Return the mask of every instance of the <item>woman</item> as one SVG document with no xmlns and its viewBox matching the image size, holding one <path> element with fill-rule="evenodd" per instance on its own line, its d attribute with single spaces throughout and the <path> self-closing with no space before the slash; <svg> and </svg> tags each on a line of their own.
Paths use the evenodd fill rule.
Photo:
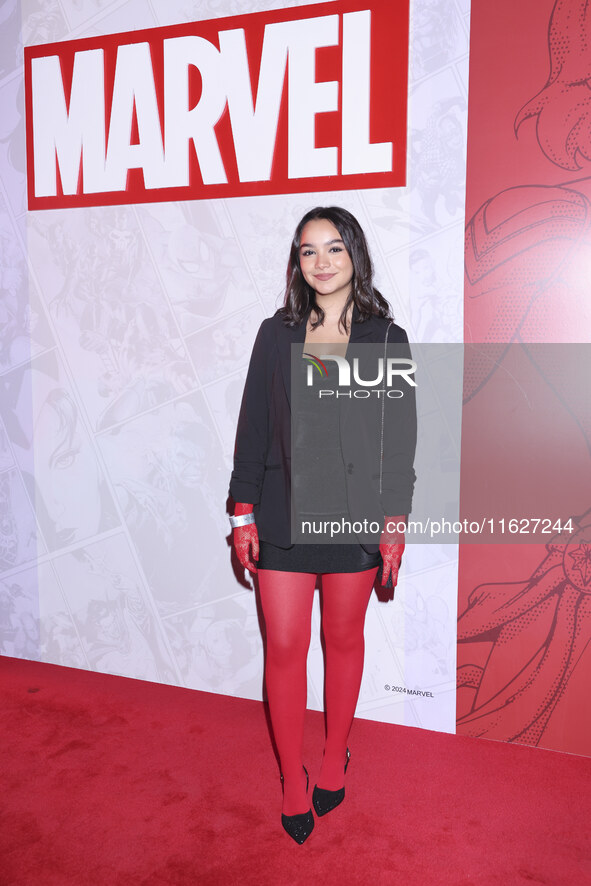
<svg viewBox="0 0 591 886">
<path fill-rule="evenodd" d="M 284 308 L 262 323 L 253 348 L 239 419 L 230 494 L 234 500 L 233 540 L 241 565 L 256 573 L 267 633 L 265 679 L 272 725 L 282 770 L 283 796 L 282 825 L 297 843 L 303 843 L 315 825 L 307 799 L 308 773 L 302 763 L 303 728 L 307 697 L 306 661 L 310 638 L 312 605 L 317 573 L 322 574 L 322 624 L 326 650 L 325 692 L 327 725 L 325 746 L 318 782 L 313 791 L 313 805 L 318 815 L 326 814 L 344 799 L 344 777 L 350 756 L 347 739 L 355 711 L 363 670 L 365 614 L 378 569 L 382 565 L 382 583 L 395 586 L 404 545 L 404 533 L 378 534 L 377 543 L 291 544 L 291 351 L 295 343 L 304 354 L 345 353 L 349 345 L 399 343 L 409 354 L 406 333 L 390 320 L 387 302 L 373 286 L 373 270 L 365 237 L 358 221 L 347 211 L 339 207 L 315 208 L 304 216 L 297 227 L 291 247 Z M 414 482 L 413 462 L 416 420 L 413 397 L 409 394 L 406 423 L 410 431 L 404 447 L 384 445 L 376 425 L 376 451 L 380 451 L 380 487 L 362 458 L 354 464 L 343 458 L 326 458 L 320 470 L 341 472 L 344 498 L 354 486 L 373 489 L 382 515 L 408 515 Z M 346 510 L 347 501 L 332 502 L 330 513 Z M 334 428 L 343 453 L 346 441 L 338 438 L 338 400 Z M 385 517 L 397 525 L 407 516 Z"/>
</svg>

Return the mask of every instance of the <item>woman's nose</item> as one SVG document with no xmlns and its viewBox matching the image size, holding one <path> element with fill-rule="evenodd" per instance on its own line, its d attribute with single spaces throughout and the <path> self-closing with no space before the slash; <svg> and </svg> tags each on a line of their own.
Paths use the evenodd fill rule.
<svg viewBox="0 0 591 886">
<path fill-rule="evenodd" d="M 320 268 L 329 266 L 330 261 L 328 255 L 318 251 L 316 257 L 316 266 Z"/>
</svg>

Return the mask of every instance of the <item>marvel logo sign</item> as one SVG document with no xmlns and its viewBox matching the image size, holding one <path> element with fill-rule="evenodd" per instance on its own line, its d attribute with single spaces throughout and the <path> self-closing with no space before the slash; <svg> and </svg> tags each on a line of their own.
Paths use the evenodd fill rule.
<svg viewBox="0 0 591 886">
<path fill-rule="evenodd" d="M 321 4 L 25 48 L 28 189 L 29 209 L 359 188 L 399 186 L 405 183 L 408 40 L 408 0 L 371 0 Z"/>
</svg>

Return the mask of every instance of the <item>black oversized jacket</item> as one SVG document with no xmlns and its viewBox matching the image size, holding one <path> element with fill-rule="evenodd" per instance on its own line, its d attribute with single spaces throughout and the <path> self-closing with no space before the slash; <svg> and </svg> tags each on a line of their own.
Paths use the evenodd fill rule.
<svg viewBox="0 0 591 886">
<path fill-rule="evenodd" d="M 281 547 L 289 547 L 291 542 L 291 345 L 305 342 L 307 318 L 298 326 L 290 328 L 283 324 L 283 312 L 280 308 L 274 316 L 263 321 L 256 337 L 247 376 L 238 423 L 230 494 L 235 502 L 253 503 L 259 538 Z M 398 400 L 394 423 L 386 421 L 385 433 L 381 433 L 381 402 L 376 397 L 366 401 L 356 401 L 351 411 L 344 403 L 341 443 L 351 520 L 380 519 L 383 526 L 383 515 L 401 515 L 410 513 L 415 479 L 413 464 L 416 441 L 416 411 L 414 389 L 407 389 L 403 402 Z M 397 346 L 396 355 L 410 355 L 407 336 L 402 328 L 386 319 L 374 316 L 360 323 L 358 310 L 354 306 L 349 345 L 368 343 L 384 346 L 387 329 L 389 348 Z M 368 427 L 362 447 L 359 433 L 347 434 L 347 415 L 350 410 L 349 420 Z M 364 548 L 370 552 L 378 550 L 378 538 L 359 537 Z M 382 476 L 382 494 L 379 490 L 380 463 Z M 389 415 L 392 404 L 387 400 Z"/>
</svg>

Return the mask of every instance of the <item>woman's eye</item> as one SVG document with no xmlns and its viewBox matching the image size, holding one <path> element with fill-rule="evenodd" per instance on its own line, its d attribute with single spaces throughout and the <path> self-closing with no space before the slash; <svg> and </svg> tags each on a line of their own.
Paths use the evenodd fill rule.
<svg viewBox="0 0 591 886">
<path fill-rule="evenodd" d="M 334 246 L 333 246 L 330 251 L 333 252 L 339 252 L 343 251 L 342 247 Z"/>
<path fill-rule="evenodd" d="M 313 251 L 311 250 L 304 250 L 302 253 L 302 257 L 308 257 L 313 254 Z"/>
<path fill-rule="evenodd" d="M 74 462 L 77 452 L 74 450 L 70 450 L 55 459 L 54 464 L 56 468 L 61 470 L 69 468 Z"/>
</svg>

